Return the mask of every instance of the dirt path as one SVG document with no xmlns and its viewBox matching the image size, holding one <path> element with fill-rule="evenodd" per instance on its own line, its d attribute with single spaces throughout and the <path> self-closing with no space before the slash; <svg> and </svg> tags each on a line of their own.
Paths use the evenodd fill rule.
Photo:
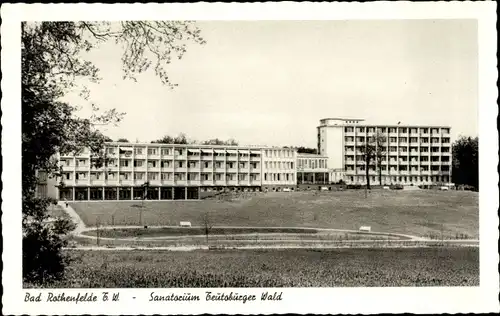
<svg viewBox="0 0 500 316">
<path fill-rule="evenodd" d="M 354 244 L 370 243 L 374 246 L 385 247 L 401 247 L 406 242 L 419 242 L 423 244 L 442 243 L 451 245 L 458 244 L 474 245 L 479 244 L 479 240 L 433 240 L 426 238 L 411 235 L 379 232 L 370 232 L 371 235 L 400 237 L 405 239 L 399 240 L 392 240 L 389 242 L 379 239 L 357 240 L 347 240 L 348 244 Z M 260 240 L 261 245 L 237 246 L 229 248 L 242 249 L 263 249 L 306 248 L 343 248 L 350 247 L 337 242 L 333 245 L 314 245 L 324 243 L 322 244 L 335 243 L 331 240 L 302 240 L 278 239 L 276 240 Z M 143 247 L 91 247 L 79 246 L 75 249 L 87 250 L 161 250 L 191 251 L 197 249 L 208 249 L 208 246 L 195 246 Z M 76 225 L 76 227 L 72 234 L 78 237 L 97 240 L 97 236 L 83 234 L 84 232 L 96 230 L 96 227 L 87 227 L 83 221 L 77 213 L 69 204 L 66 208 L 65 202 L 59 202 L 59 204 L 68 214 Z M 214 228 L 231 229 L 245 228 L 246 229 L 259 229 L 263 228 L 270 229 L 309 229 L 319 231 L 316 234 L 324 235 L 330 233 L 360 233 L 356 230 L 350 230 L 304 227 L 287 227 L 225 226 L 212 227 Z M 147 237 L 135 238 L 137 237 L 120 238 L 98 237 L 102 240 L 117 240 L 134 241 L 141 240 L 148 241 L 177 240 L 181 241 L 189 239 L 205 238 L 205 235 L 182 235 L 180 236 L 169 236 Z M 210 235 L 210 237 L 249 237 L 247 241 L 255 242 L 255 237 L 260 235 L 257 233 L 249 233 L 245 234 Z M 144 228 L 143 226 L 101 226 L 100 229 L 137 229 Z M 297 242 L 311 243 L 311 245 L 304 246 L 296 245 L 275 245 L 277 244 L 292 243 Z M 180 228 L 177 226 L 148 226 L 148 228 L 154 229 L 163 228 Z M 269 233 L 265 235 L 281 236 L 286 237 L 287 233 Z M 217 241 L 221 242 L 245 242 L 245 239 L 235 241 L 230 239 Z M 309 233 L 294 233 L 294 235 L 306 235 Z M 266 245 L 261 243 L 276 243 L 273 245 Z M 204 228 L 200 226 L 193 226 L 190 228 Z M 378 243 L 382 245 L 375 245 Z"/>
</svg>

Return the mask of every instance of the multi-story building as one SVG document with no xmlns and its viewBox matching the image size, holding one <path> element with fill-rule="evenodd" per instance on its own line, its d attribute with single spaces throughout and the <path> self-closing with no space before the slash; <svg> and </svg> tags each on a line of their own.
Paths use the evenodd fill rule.
<svg viewBox="0 0 500 316">
<path fill-rule="evenodd" d="M 363 150 L 367 142 L 376 147 L 382 161 L 380 167 L 382 178 L 382 183 L 379 180 L 379 166 L 373 158 L 369 167 L 370 182 L 374 184 L 413 184 L 449 183 L 451 179 L 451 167 L 452 161 L 450 131 L 450 126 L 406 126 L 398 124 L 392 125 L 368 125 L 361 119 L 326 118 L 321 120 L 317 129 L 319 154 L 328 157 L 328 166 L 333 174 L 347 183 L 362 184 L 366 183 L 366 162 L 364 158 Z"/>
<path fill-rule="evenodd" d="M 62 170 L 58 198 L 69 200 L 123 200 L 142 199 L 146 193 L 148 199 L 168 200 L 175 199 L 199 199 L 203 192 L 226 190 L 277 190 L 312 184 L 322 185 L 343 182 L 350 184 L 366 184 L 366 163 L 363 150 L 367 143 L 374 145 L 381 161 L 380 165 L 374 157 L 369 166 L 369 176 L 372 184 L 422 184 L 447 183 L 451 181 L 451 151 L 450 126 L 367 125 L 362 119 L 348 119 L 328 118 L 320 120 L 318 128 L 318 154 L 297 154 L 296 149 L 281 147 L 247 146 L 226 146 L 142 143 L 105 143 L 106 162 L 101 168 L 96 168 L 89 150 L 85 149 L 79 155 L 58 157 Z M 40 195 L 46 195 L 46 186 L 40 186 Z M 382 176 L 382 183 L 379 180 L 379 170 Z"/>
<path fill-rule="evenodd" d="M 145 193 L 149 199 L 169 200 L 174 199 L 198 199 L 201 192 L 228 188 L 232 190 L 254 190 L 269 189 L 276 190 L 282 187 L 292 187 L 296 182 L 296 150 L 287 148 L 228 146 L 156 144 L 122 143 L 107 143 L 104 149 L 106 154 L 106 163 L 100 168 L 95 168 L 89 149 L 84 149 L 80 154 L 73 156 L 60 156 L 59 160 L 62 168 L 62 179 L 64 186 L 59 188 L 59 198 L 69 200 L 123 200 L 142 199 Z"/>
<path fill-rule="evenodd" d="M 306 184 L 328 184 L 331 182 L 329 178 L 328 157 L 315 154 L 309 154 L 301 153 L 297 155 L 297 185 Z"/>
</svg>

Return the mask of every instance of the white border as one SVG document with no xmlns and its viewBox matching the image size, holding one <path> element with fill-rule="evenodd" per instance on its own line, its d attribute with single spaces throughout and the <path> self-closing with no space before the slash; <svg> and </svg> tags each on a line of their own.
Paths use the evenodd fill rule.
<svg viewBox="0 0 500 316">
<path fill-rule="evenodd" d="M 311 3 L 289 3 L 221 4 L 198 3 L 194 4 L 52 4 L 48 5 L 4 4 L 1 9 L 2 26 L 1 31 L 2 54 L 1 67 L 3 73 L 2 86 L 2 153 L 4 161 L 2 173 L 3 189 L 2 193 L 3 261 L 4 268 L 2 280 L 4 291 L 2 300 L 4 314 L 136 314 L 239 313 L 243 314 L 268 313 L 404 313 L 445 313 L 492 312 L 499 311 L 498 294 L 499 290 L 497 241 L 498 237 L 498 175 L 496 170 L 498 161 L 498 137 L 495 120 L 498 114 L 496 81 L 497 77 L 496 48 L 496 2 L 447 2 Z M 25 292 L 21 283 L 21 202 L 20 81 L 20 20 L 125 20 L 129 19 L 252 20 L 320 20 L 343 19 L 440 19 L 444 18 L 478 19 L 479 45 L 479 96 L 480 174 L 480 287 L 470 288 L 335 288 L 283 289 L 283 301 L 276 303 L 209 303 L 205 302 L 180 304 L 164 303 L 147 303 L 150 291 L 181 294 L 189 292 L 203 297 L 204 289 L 142 289 L 120 290 L 121 303 L 95 304 L 49 304 L 45 303 L 31 304 L 23 303 Z M 235 292 L 259 295 L 263 289 L 234 289 Z M 64 290 L 67 294 L 74 292 L 86 292 L 81 290 Z M 93 289 L 96 294 L 102 291 Z"/>
</svg>

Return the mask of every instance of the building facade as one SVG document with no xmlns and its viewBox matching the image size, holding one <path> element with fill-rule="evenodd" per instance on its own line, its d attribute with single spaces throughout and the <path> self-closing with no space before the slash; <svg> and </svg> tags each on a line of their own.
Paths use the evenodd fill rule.
<svg viewBox="0 0 500 316">
<path fill-rule="evenodd" d="M 301 153 L 297 155 L 297 185 L 306 184 L 327 184 L 331 183 L 329 176 L 328 161 L 328 157 L 314 154 L 307 154 Z"/>
<path fill-rule="evenodd" d="M 326 118 L 321 120 L 317 129 L 318 155 L 298 154 L 296 149 L 282 147 L 189 145 L 141 143 L 105 143 L 106 162 L 101 168 L 95 168 L 90 151 L 85 149 L 77 155 L 58 156 L 62 172 L 57 197 L 64 200 L 131 200 L 144 198 L 158 200 L 199 199 L 206 192 L 230 190 L 254 190 L 277 191 L 287 188 L 292 190 L 298 186 L 313 184 L 317 185 L 343 182 L 349 184 L 366 184 L 366 163 L 364 159 L 363 149 L 366 143 L 374 144 L 381 160 L 380 165 L 374 157 L 369 167 L 370 183 L 376 185 L 402 184 L 409 185 L 450 183 L 452 158 L 451 150 L 450 127 L 435 126 L 368 125 L 361 119 Z M 47 185 L 40 186 L 40 195 L 47 195 Z M 379 171 L 382 178 L 379 182 Z"/>
<path fill-rule="evenodd" d="M 447 183 L 451 182 L 452 156 L 450 133 L 450 127 L 444 126 L 406 126 L 398 124 L 394 125 L 368 125 L 361 119 L 350 119 L 329 118 L 320 120 L 320 124 L 317 128 L 318 142 L 318 150 L 320 154 L 328 157 L 328 165 L 331 170 L 330 174 L 335 173 L 337 178 L 341 178 L 344 182 L 354 184 L 366 184 L 366 163 L 364 159 L 363 148 L 367 141 L 375 146 L 381 157 L 381 166 L 373 158 L 369 168 L 370 183 L 383 185 L 394 184 L 410 185 Z M 382 184 L 379 180 L 379 168 L 382 175 Z"/>
<path fill-rule="evenodd" d="M 263 188 L 277 190 L 284 187 L 292 187 L 296 182 L 296 151 L 288 148 L 228 146 L 120 143 L 107 143 L 105 147 L 106 163 L 100 168 L 95 168 L 89 149 L 84 149 L 80 154 L 73 156 L 60 156 L 59 160 L 62 171 L 61 175 L 64 186 L 59 188 L 59 198 L 67 200 L 127 200 L 142 199 L 146 194 L 148 199 L 168 200 L 175 199 L 198 199 L 205 191 L 236 190 L 259 190 Z"/>
</svg>

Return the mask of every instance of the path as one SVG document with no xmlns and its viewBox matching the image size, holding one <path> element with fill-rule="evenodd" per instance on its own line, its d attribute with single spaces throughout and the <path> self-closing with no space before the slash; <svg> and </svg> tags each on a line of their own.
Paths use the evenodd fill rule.
<svg viewBox="0 0 500 316">
<path fill-rule="evenodd" d="M 418 236 L 403 234 L 376 232 L 369 232 L 372 235 L 400 237 L 404 240 L 380 240 L 375 239 L 365 240 L 346 240 L 345 243 L 350 244 L 372 243 L 375 247 L 377 243 L 384 243 L 384 248 L 388 245 L 395 247 L 402 247 L 405 242 L 436 243 L 441 243 L 454 244 L 463 243 L 467 245 L 475 244 L 479 245 L 479 240 L 434 240 Z M 286 240 L 259 240 L 259 243 L 265 242 L 286 243 L 321 243 L 325 244 L 332 243 L 336 245 L 314 245 L 302 246 L 292 245 L 286 246 L 282 245 L 278 246 L 274 245 L 254 245 L 229 247 L 237 249 L 257 249 L 310 248 L 344 248 L 349 246 L 333 240 Z M 74 236 L 96 240 L 98 236 L 86 235 L 82 233 L 96 229 L 96 227 L 87 227 L 76 211 L 70 205 L 66 206 L 64 202 L 59 202 L 59 204 L 68 214 L 76 225 L 76 229 L 71 232 Z M 90 247 L 78 246 L 77 249 L 84 250 L 147 250 L 167 250 L 188 251 L 196 249 L 208 249 L 208 246 L 202 246 L 142 247 Z M 303 227 L 276 227 L 238 226 L 215 226 L 212 228 L 233 229 L 243 228 L 248 229 L 259 229 L 263 228 L 270 229 L 309 229 L 319 231 L 321 236 L 332 232 L 357 233 L 361 233 L 356 230 Z M 140 240 L 147 241 L 176 240 L 205 238 L 205 235 L 184 235 L 180 236 L 168 236 L 148 237 L 134 238 L 136 237 L 122 238 L 99 237 L 100 240 L 116 240 L 135 241 Z M 245 234 L 210 235 L 210 237 L 254 237 L 247 240 L 216 240 L 219 242 L 243 242 L 248 241 L 255 242 L 255 237 L 263 235 L 256 233 L 249 233 Z M 145 226 L 130 226 L 118 225 L 116 226 L 101 226 L 100 229 L 140 229 Z M 157 226 L 147 226 L 151 229 L 168 228 L 179 228 L 179 226 L 167 226 L 159 225 Z M 281 233 L 266 233 L 266 236 L 285 236 L 291 234 Z M 309 233 L 296 233 L 293 235 L 306 235 Z M 203 228 L 203 226 L 193 226 L 190 228 Z"/>
</svg>

